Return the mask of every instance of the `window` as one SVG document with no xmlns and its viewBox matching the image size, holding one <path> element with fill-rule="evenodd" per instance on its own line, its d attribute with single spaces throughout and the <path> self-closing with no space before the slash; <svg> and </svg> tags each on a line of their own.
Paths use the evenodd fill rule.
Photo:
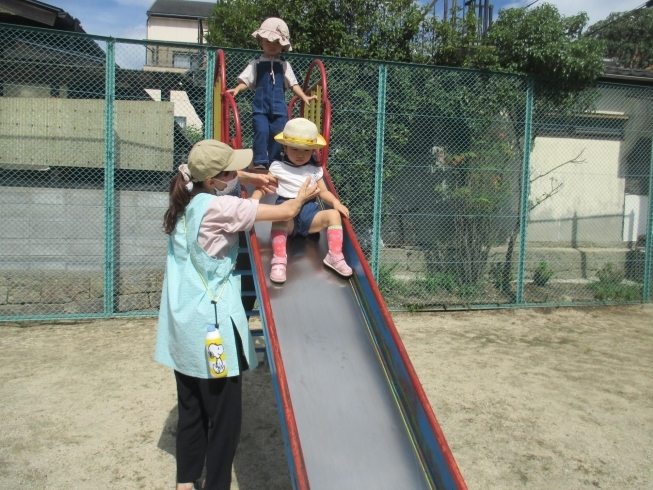
<svg viewBox="0 0 653 490">
<path fill-rule="evenodd" d="M 174 122 L 179 125 L 180 128 L 185 129 L 186 125 L 186 117 L 184 116 L 174 116 Z"/>
<path fill-rule="evenodd" d="M 190 69 L 191 65 L 191 53 L 175 52 L 173 55 L 173 67 L 176 68 L 186 69 Z"/>
</svg>

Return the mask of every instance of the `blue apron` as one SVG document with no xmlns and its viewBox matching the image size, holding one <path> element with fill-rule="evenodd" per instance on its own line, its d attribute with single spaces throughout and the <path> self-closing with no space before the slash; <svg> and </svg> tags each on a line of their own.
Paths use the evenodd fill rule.
<svg viewBox="0 0 653 490">
<path fill-rule="evenodd" d="M 218 259 L 212 258 L 202 249 L 197 240 L 202 219 L 212 199 L 221 198 L 204 192 L 195 196 L 188 205 L 183 218 L 179 219 L 168 241 L 167 261 L 160 308 L 154 360 L 186 375 L 198 378 L 210 378 L 205 351 L 205 341 L 208 323 L 215 323 L 215 310 L 205 286 L 194 265 L 191 256 L 215 297 L 222 292 L 217 304 L 218 323 L 226 355 L 228 376 L 237 376 L 243 367 L 238 362 L 234 325 L 240 337 L 249 369 L 254 369 L 257 365 L 256 352 L 241 299 L 240 277 L 233 274 L 238 248 L 237 243 L 229 252 L 226 258 Z"/>
</svg>

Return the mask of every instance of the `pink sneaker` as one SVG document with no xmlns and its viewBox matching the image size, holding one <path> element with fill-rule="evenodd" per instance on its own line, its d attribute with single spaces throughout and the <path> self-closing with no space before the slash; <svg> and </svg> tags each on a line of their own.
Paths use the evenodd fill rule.
<svg viewBox="0 0 653 490">
<path fill-rule="evenodd" d="M 334 254 L 329 251 L 323 261 L 325 265 L 326 265 L 334 270 L 339 274 L 344 277 L 350 277 L 353 272 L 351 268 L 346 264 L 343 254 Z"/>
<path fill-rule="evenodd" d="M 270 275 L 270 281 L 277 283 L 284 283 L 286 280 L 286 270 L 287 258 L 283 257 L 273 256 L 271 263 L 272 265 Z"/>
</svg>

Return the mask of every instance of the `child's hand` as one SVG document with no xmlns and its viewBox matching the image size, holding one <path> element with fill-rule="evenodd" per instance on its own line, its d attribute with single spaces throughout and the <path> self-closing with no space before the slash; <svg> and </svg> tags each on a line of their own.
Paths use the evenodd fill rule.
<svg viewBox="0 0 653 490">
<path fill-rule="evenodd" d="M 307 96 L 304 98 L 304 102 L 305 104 L 309 104 L 312 100 L 316 100 L 317 102 L 317 95 L 313 95 L 311 96 Z"/>
<path fill-rule="evenodd" d="M 235 98 L 240 91 L 239 87 L 237 87 L 230 89 L 226 90 L 227 93 L 229 93 Z"/>
<path fill-rule="evenodd" d="M 334 209 L 340 213 L 342 215 L 347 218 L 349 218 L 349 213 L 350 215 L 348 208 L 338 202 L 334 205 Z"/>
</svg>

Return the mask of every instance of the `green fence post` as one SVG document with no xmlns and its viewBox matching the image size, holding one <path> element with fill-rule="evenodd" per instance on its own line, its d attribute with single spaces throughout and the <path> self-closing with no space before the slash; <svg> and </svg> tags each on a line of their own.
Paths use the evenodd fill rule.
<svg viewBox="0 0 653 490">
<path fill-rule="evenodd" d="M 208 48 L 207 53 L 205 91 L 205 104 L 204 135 L 205 139 L 209 139 L 213 138 L 213 108 L 214 86 L 214 75 L 216 59 L 216 52 Z"/>
<path fill-rule="evenodd" d="M 520 211 L 520 246 L 518 260 L 518 271 L 516 293 L 516 304 L 523 304 L 524 300 L 525 266 L 526 248 L 527 221 L 529 212 L 528 207 L 528 202 L 530 187 L 530 160 L 532 128 L 532 120 L 534 89 L 534 78 L 528 78 L 526 96 L 525 120 L 524 125 L 523 160 L 521 182 Z"/>
<path fill-rule="evenodd" d="M 645 248 L 644 273 L 643 300 L 646 301 L 651 301 L 651 271 L 653 256 L 653 136 L 652 134 L 651 143 L 651 154 L 649 172 L 648 197 L 648 214 L 646 235 Z"/>
<path fill-rule="evenodd" d="M 382 206 L 383 161 L 384 155 L 385 108 L 386 98 L 386 91 L 387 69 L 387 65 L 379 65 L 378 69 L 379 75 L 378 85 L 377 112 L 376 150 L 375 163 L 375 180 L 374 197 L 373 220 L 372 247 L 372 273 L 377 281 L 379 277 L 381 232 Z"/>
<path fill-rule="evenodd" d="M 110 317 L 114 312 L 114 275 L 115 271 L 114 254 L 115 194 L 115 184 L 114 180 L 115 174 L 114 121 L 115 81 L 115 40 L 109 39 L 106 45 L 105 88 L 105 157 L 104 168 L 105 172 L 104 179 L 104 249 L 104 314 Z"/>
</svg>

